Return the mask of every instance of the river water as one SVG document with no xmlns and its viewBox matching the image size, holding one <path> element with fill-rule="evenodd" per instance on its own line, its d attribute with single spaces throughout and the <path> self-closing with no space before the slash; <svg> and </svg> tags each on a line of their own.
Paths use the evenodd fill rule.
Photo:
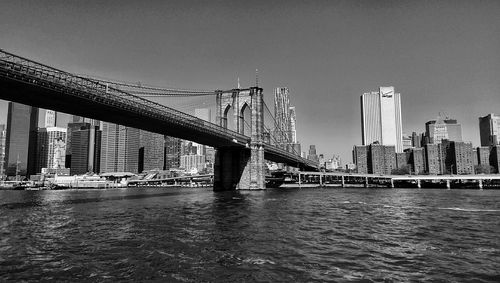
<svg viewBox="0 0 500 283">
<path fill-rule="evenodd" d="M 0 281 L 88 281 L 239 282 L 398 282 L 405 281 L 448 282 L 500 282 L 500 191 L 389 189 L 296 189 L 215 193 L 208 189 L 164 188 L 133 188 L 120 190 L 0 191 Z"/>
</svg>

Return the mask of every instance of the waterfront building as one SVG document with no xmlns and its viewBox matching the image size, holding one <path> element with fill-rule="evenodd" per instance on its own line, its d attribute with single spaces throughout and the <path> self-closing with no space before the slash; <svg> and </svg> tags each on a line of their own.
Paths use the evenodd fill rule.
<svg viewBox="0 0 500 283">
<path fill-rule="evenodd" d="M 454 167 L 453 165 L 450 171 L 456 174 L 474 174 L 474 170 L 472 152 L 472 143 L 458 142 L 455 141 L 450 144 L 453 151 L 452 159 Z"/>
<path fill-rule="evenodd" d="M 319 158 L 316 152 L 316 148 L 315 145 L 310 145 L 309 152 L 307 158 L 307 159 L 312 161 L 320 163 L 319 162 Z"/>
<path fill-rule="evenodd" d="M 473 153 L 473 165 L 475 166 L 479 165 L 478 150 L 477 148 L 474 148 L 472 149 Z"/>
<path fill-rule="evenodd" d="M 38 122 L 38 108 L 33 107 L 13 102 L 8 102 L 8 109 L 5 148 L 5 174 L 8 176 L 15 176 L 28 177 L 36 173 L 36 134 Z"/>
<path fill-rule="evenodd" d="M 164 143 L 164 136 L 160 134 L 150 132 L 142 130 L 140 132 L 140 139 L 139 162 L 139 172 L 151 170 L 163 170 L 164 164 L 164 152 L 165 148 Z"/>
<path fill-rule="evenodd" d="M 409 149 L 408 148 L 410 169 L 413 174 L 417 175 L 426 172 L 425 156 L 425 152 L 423 148 L 419 147 L 417 148 L 413 148 Z"/>
<path fill-rule="evenodd" d="M 494 169 L 494 173 L 500 173 L 500 145 L 496 145 L 491 147 L 490 158 L 490 164 Z"/>
<path fill-rule="evenodd" d="M 203 172 L 206 167 L 205 157 L 202 155 L 195 154 L 193 155 L 182 155 L 180 158 L 180 168 L 184 168 L 186 172 L 190 172 L 194 173 Z"/>
<path fill-rule="evenodd" d="M 96 173 L 100 172 L 101 135 L 101 132 L 97 126 L 93 126 L 89 123 L 70 123 L 68 126 L 68 133 L 71 133 L 71 141 L 68 141 L 67 149 L 71 147 L 71 154 L 65 156 L 70 156 L 70 175 L 78 175 L 91 172 Z M 81 127 L 76 128 L 78 124 Z"/>
<path fill-rule="evenodd" d="M 402 131 L 401 104 L 400 94 L 394 92 L 394 87 L 380 87 L 379 91 L 363 94 L 361 97 L 361 117 L 362 139 L 362 145 L 369 145 L 376 142 L 382 145 L 390 145 L 395 146 L 396 152 L 403 152 Z"/>
<path fill-rule="evenodd" d="M 133 128 L 106 122 L 101 122 L 102 137 L 101 138 L 101 156 L 100 171 L 101 173 L 112 172 L 124 172 L 138 173 L 139 157 L 139 145 L 140 133 L 138 129 Z"/>
<path fill-rule="evenodd" d="M 166 171 L 172 168 L 179 168 L 180 166 L 180 158 L 181 154 L 182 140 L 178 138 L 173 137 L 165 136 L 165 163 L 164 167 Z"/>
<path fill-rule="evenodd" d="M 481 146 L 494 146 L 500 144 L 500 116 L 492 113 L 480 118 L 479 117 L 480 139 Z"/>
<path fill-rule="evenodd" d="M 441 163 L 442 165 L 441 157 L 442 155 L 440 151 L 441 147 L 437 144 L 427 143 L 429 144 L 425 144 L 424 148 L 426 159 L 425 158 L 427 171 L 430 175 L 435 175 L 442 174 L 442 168 Z"/>
<path fill-rule="evenodd" d="M 45 128 L 52 127 L 56 127 L 57 125 L 57 114 L 55 111 L 51 110 L 45 110 L 45 121 L 44 126 Z"/>
<path fill-rule="evenodd" d="M 353 147 L 353 162 L 356 166 L 357 170 L 357 173 L 362 174 L 367 174 L 368 172 L 368 146 L 360 145 L 358 145 Z"/>
<path fill-rule="evenodd" d="M 36 167 L 35 173 L 41 173 L 43 168 L 58 169 L 65 169 L 66 147 L 66 141 L 67 129 L 60 127 L 50 127 L 46 128 L 38 128 L 37 140 Z"/>
<path fill-rule="evenodd" d="M 396 152 L 396 158 L 395 156 L 396 162 L 396 168 L 401 169 L 405 168 L 408 166 L 409 162 L 409 153 L 407 152 Z"/>
<path fill-rule="evenodd" d="M 477 164 L 486 165 L 488 165 L 489 167 L 490 161 L 489 163 L 490 152 L 490 148 L 491 147 L 487 146 L 476 147 L 476 157 L 478 161 Z"/>
<path fill-rule="evenodd" d="M 297 123 L 296 112 L 295 106 L 290 106 L 289 109 L 290 124 L 290 128 L 291 142 L 295 144 L 298 143 L 297 137 L 296 124 Z M 301 152 L 299 151 L 298 151 L 299 153 Z"/>
<path fill-rule="evenodd" d="M 5 163 L 5 149 L 6 133 L 6 129 L 5 124 L 0 124 L 0 180 L 3 180 L 3 178 L 5 174 L 5 167 L 4 169 Z"/>
<path fill-rule="evenodd" d="M 428 139 L 427 143 L 435 143 L 439 144 L 444 139 L 448 139 L 446 140 L 461 142 L 462 140 L 462 131 L 461 124 L 458 123 L 456 119 L 444 118 L 444 119 L 440 116 L 435 120 L 427 121 L 425 125 L 426 127 L 426 135 Z"/>
<path fill-rule="evenodd" d="M 371 144 L 368 148 L 368 174 L 383 174 L 387 175 L 392 174 L 392 170 L 396 169 L 396 165 L 395 146 L 386 146 L 379 144 Z"/>
</svg>

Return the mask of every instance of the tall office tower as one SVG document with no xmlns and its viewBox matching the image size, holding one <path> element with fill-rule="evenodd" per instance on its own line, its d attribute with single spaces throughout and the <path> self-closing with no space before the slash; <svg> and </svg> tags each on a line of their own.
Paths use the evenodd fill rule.
<svg viewBox="0 0 500 283">
<path fill-rule="evenodd" d="M 163 170 L 164 164 L 164 157 L 165 143 L 163 135 L 142 130 L 140 132 L 140 140 L 139 163 L 139 172 L 150 170 Z"/>
<path fill-rule="evenodd" d="M 315 162 L 319 162 L 319 158 L 316 152 L 316 148 L 315 145 L 310 145 L 309 152 L 307 158 L 309 160 L 311 160 Z"/>
<path fill-rule="evenodd" d="M 500 116 L 495 114 L 489 114 L 479 118 L 480 138 L 481 146 L 492 146 L 500 144 Z"/>
<path fill-rule="evenodd" d="M 275 138 L 278 144 L 284 147 L 291 141 L 290 122 L 290 110 L 289 89 L 285 87 L 281 87 L 279 88 L 275 88 L 274 93 L 274 117 L 276 120 Z"/>
<path fill-rule="evenodd" d="M 195 173 L 200 172 L 204 170 L 206 165 L 205 158 L 204 156 L 196 154 L 197 155 L 182 155 L 180 158 L 180 168 L 184 168 L 186 172 L 190 172 Z"/>
<path fill-rule="evenodd" d="M 138 173 L 139 153 L 139 130 L 134 128 L 124 126 L 106 122 L 101 122 L 102 135 L 101 136 L 101 156 L 100 171 L 101 173 L 126 171 L 127 172 Z"/>
<path fill-rule="evenodd" d="M 72 169 L 72 153 L 73 141 L 72 136 L 73 132 L 80 130 L 87 129 L 91 127 L 90 123 L 78 122 L 67 123 L 66 150 L 66 168 L 68 168 Z M 84 174 L 82 173 L 71 173 L 74 170 L 70 170 L 71 174 Z M 100 171 L 94 171 L 98 173 Z"/>
<path fill-rule="evenodd" d="M 7 126 L 6 135 L 5 150 L 6 176 L 15 176 L 17 175 L 27 177 L 36 173 L 36 131 L 38 123 L 38 108 L 12 102 L 8 102 L 8 109 Z"/>
<path fill-rule="evenodd" d="M 4 166 L 5 158 L 5 149 L 6 133 L 6 129 L 4 124 L 0 124 L 0 180 L 2 180 L 4 175 L 5 175 L 5 170 Z"/>
<path fill-rule="evenodd" d="M 367 174 L 368 172 L 368 147 L 366 146 L 354 146 L 353 149 L 353 162 L 356 166 L 357 170 L 357 173 L 363 174 Z"/>
<path fill-rule="evenodd" d="M 362 134 L 362 145 L 368 145 L 378 141 L 382 145 L 394 145 L 397 152 L 403 152 L 402 131 L 401 104 L 400 94 L 394 92 L 394 87 L 380 87 L 378 92 L 365 93 L 361 97 L 361 112 Z"/>
<path fill-rule="evenodd" d="M 100 172 L 100 163 L 101 141 L 101 132 L 98 126 L 93 126 L 89 123 L 68 123 L 68 132 L 71 127 L 71 142 L 68 142 L 67 149 L 71 147 L 70 175 L 74 175 L 90 173 L 96 173 Z"/>
<path fill-rule="evenodd" d="M 165 163 L 164 167 L 167 171 L 168 170 L 172 168 L 179 168 L 180 166 L 180 160 L 181 152 L 182 140 L 178 138 L 173 137 L 165 136 Z"/>
<path fill-rule="evenodd" d="M 48 168 L 47 164 L 48 160 L 47 156 L 48 156 L 48 142 L 47 128 L 38 128 L 36 137 L 37 139 L 36 145 L 37 147 L 35 160 L 36 164 L 35 169 L 35 173 L 40 173 L 43 167 L 44 168 Z"/>
<path fill-rule="evenodd" d="M 428 143 L 441 143 L 442 140 L 446 139 L 451 141 L 455 141 L 459 142 L 462 141 L 462 133 L 461 124 L 457 123 L 456 119 L 443 118 L 440 116 L 435 120 L 427 121 L 425 125 L 426 127 L 426 135 Z"/>
<path fill-rule="evenodd" d="M 56 127 L 57 119 L 57 114 L 55 111 L 51 110 L 45 110 L 45 121 L 44 126 L 45 128 L 52 127 Z"/>
<path fill-rule="evenodd" d="M 429 143 L 424 146 L 425 152 L 427 172 L 431 175 L 435 175 L 442 174 L 441 157 L 442 156 L 440 152 L 441 147 L 437 144 L 433 144 Z"/>
</svg>

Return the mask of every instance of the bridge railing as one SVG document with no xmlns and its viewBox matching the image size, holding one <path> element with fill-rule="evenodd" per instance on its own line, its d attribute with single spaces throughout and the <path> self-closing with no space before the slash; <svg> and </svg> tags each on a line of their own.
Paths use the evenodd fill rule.
<svg viewBox="0 0 500 283">
<path fill-rule="evenodd" d="M 234 138 L 240 140 L 248 140 L 248 137 L 234 131 L 227 129 L 185 113 L 149 100 L 109 86 L 102 82 L 79 76 L 15 55 L 0 49 L 0 75 L 5 76 L 14 76 L 14 79 L 24 81 L 33 84 L 37 84 L 43 87 L 65 92 L 70 95 L 80 96 L 94 101 L 98 103 L 106 104 L 124 109 L 137 110 L 144 114 L 146 113 L 157 118 L 165 118 L 171 121 L 175 121 L 186 126 L 195 128 L 201 132 L 211 132 L 229 138 Z"/>
</svg>

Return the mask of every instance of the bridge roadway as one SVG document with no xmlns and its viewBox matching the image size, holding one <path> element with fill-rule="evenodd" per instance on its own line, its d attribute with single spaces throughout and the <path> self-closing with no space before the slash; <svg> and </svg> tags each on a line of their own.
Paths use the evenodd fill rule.
<svg viewBox="0 0 500 283">
<path fill-rule="evenodd" d="M 103 83 L 78 76 L 4 51 L 0 49 L 0 99 L 3 99 L 33 106 L 119 124 L 192 141 L 217 148 L 226 147 L 248 148 L 252 138 L 154 102 L 108 86 Z M 317 164 L 287 151 L 270 144 L 264 144 L 264 155 L 265 159 L 276 162 L 285 163 L 292 166 L 313 169 L 317 168 Z"/>
</svg>

